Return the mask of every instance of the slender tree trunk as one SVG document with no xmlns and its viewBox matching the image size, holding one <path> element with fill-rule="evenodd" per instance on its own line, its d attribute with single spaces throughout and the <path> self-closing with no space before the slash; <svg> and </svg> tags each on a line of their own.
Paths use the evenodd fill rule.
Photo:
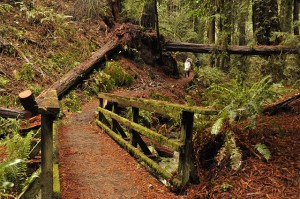
<svg viewBox="0 0 300 199">
<path fill-rule="evenodd" d="M 157 38 L 158 42 L 159 59 L 160 64 L 162 61 L 162 48 L 160 39 L 159 24 L 158 14 L 157 5 L 157 0 L 154 0 L 155 13 L 156 25 Z"/>
<path fill-rule="evenodd" d="M 299 4 L 300 4 L 299 0 L 294 0 L 294 8 L 293 17 L 293 21 L 294 23 L 299 22 Z M 294 35 L 299 35 L 299 25 L 295 25 L 294 28 Z"/>
</svg>

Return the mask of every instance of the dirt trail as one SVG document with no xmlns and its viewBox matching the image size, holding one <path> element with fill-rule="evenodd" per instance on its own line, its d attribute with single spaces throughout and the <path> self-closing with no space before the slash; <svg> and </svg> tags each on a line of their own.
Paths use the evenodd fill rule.
<svg viewBox="0 0 300 199">
<path fill-rule="evenodd" d="M 125 151 L 120 147 L 114 141 L 95 125 L 94 121 L 95 117 L 94 113 L 98 104 L 98 100 L 94 99 L 84 105 L 81 113 L 75 113 L 68 115 L 64 118 L 63 123 L 59 128 L 59 155 L 60 167 L 61 189 L 63 199 L 95 199 L 142 198 L 184 198 L 180 196 L 176 196 L 172 193 L 161 183 L 151 175 L 141 166 Z"/>
</svg>

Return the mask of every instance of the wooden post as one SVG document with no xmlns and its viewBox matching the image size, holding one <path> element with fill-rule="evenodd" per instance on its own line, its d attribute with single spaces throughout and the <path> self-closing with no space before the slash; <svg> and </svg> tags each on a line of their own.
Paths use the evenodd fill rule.
<svg viewBox="0 0 300 199">
<path fill-rule="evenodd" d="M 103 122 L 105 125 L 110 126 L 110 123 L 109 122 L 101 112 L 100 113 L 99 111 L 98 116 L 99 121 Z M 101 98 L 99 100 L 99 106 L 102 108 L 104 108 L 104 100 L 105 99 Z"/>
<path fill-rule="evenodd" d="M 29 90 L 26 90 L 22 92 L 19 95 L 19 99 L 21 103 L 25 110 L 29 111 L 32 115 L 33 116 L 38 115 L 38 106 L 36 101 L 35 100 L 33 93 Z"/>
<path fill-rule="evenodd" d="M 138 143 L 145 155 L 150 155 L 152 154 L 145 142 L 144 142 L 139 134 L 135 130 L 131 130 L 132 134 L 132 145 L 136 148 Z M 133 117 L 133 122 L 138 123 L 139 121 L 139 109 L 135 107 L 132 107 Z"/>
<path fill-rule="evenodd" d="M 127 138 L 127 136 L 123 129 L 118 122 L 117 120 L 116 122 L 116 120 L 112 118 L 112 130 L 115 132 L 119 132 L 119 133 L 123 138 Z M 119 114 L 120 110 L 119 109 L 118 103 L 114 102 L 113 105 L 113 111 L 115 114 Z"/>
<path fill-rule="evenodd" d="M 193 142 L 192 144 L 193 127 L 194 113 L 192 112 L 183 111 L 182 113 L 181 124 L 181 138 L 184 145 L 181 151 L 180 150 L 179 161 L 179 165 L 178 170 L 179 178 L 181 179 L 183 187 L 190 179 L 190 177 L 195 178 L 197 177 L 192 175 L 194 169 L 193 160 Z"/>
<path fill-rule="evenodd" d="M 56 90 L 51 90 L 47 94 L 43 100 L 39 105 L 39 111 L 42 115 L 41 120 L 41 156 L 42 161 L 41 166 L 42 173 L 41 174 L 41 183 L 42 199 L 53 199 L 53 122 L 59 113 L 60 109 L 57 95 Z"/>
</svg>

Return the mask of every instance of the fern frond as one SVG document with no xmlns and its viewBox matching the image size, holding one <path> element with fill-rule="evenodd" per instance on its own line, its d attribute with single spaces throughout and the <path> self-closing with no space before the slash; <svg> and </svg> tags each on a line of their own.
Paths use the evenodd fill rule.
<svg viewBox="0 0 300 199">
<path fill-rule="evenodd" d="M 265 144 L 258 143 L 255 145 L 255 149 L 268 161 L 269 160 L 271 156 L 271 152 L 270 151 Z"/>
<path fill-rule="evenodd" d="M 211 132 L 211 134 L 217 135 L 220 131 L 222 127 L 224 122 L 224 118 L 219 118 L 214 124 L 212 127 Z"/>
</svg>

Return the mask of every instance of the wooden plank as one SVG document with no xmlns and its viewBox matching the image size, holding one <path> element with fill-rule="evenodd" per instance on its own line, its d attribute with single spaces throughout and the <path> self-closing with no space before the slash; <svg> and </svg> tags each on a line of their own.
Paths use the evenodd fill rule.
<svg viewBox="0 0 300 199">
<path fill-rule="evenodd" d="M 163 101 L 134 98 L 122 97 L 117 95 L 105 93 L 101 93 L 97 96 L 100 98 L 103 98 L 113 102 L 117 102 L 121 105 L 140 108 L 148 111 L 160 113 L 161 114 L 179 118 L 182 111 L 194 112 L 195 113 L 206 115 L 217 115 L 218 111 L 207 108 L 195 106 L 186 106 L 178 104 L 175 104 Z"/>
<path fill-rule="evenodd" d="M 128 137 L 127 136 L 125 132 L 118 122 L 118 121 L 112 118 L 112 130 L 119 133 L 124 139 Z M 119 112 L 119 108 L 118 103 L 113 103 L 113 112 L 118 115 L 120 111 Z"/>
<path fill-rule="evenodd" d="M 226 47 L 227 46 L 219 46 L 207 44 L 197 44 L 193 43 L 177 42 L 167 42 L 164 46 L 165 50 L 168 51 L 192 52 L 197 53 L 219 53 L 226 52 L 229 54 L 251 55 L 261 55 L 282 54 L 298 54 L 300 49 L 295 46 L 283 46 L 279 45 L 275 46 L 257 46 L 253 47 L 245 46 L 238 46 L 230 45 Z"/>
<path fill-rule="evenodd" d="M 125 149 L 131 153 L 134 157 L 146 163 L 154 172 L 154 174 L 158 174 L 158 177 L 162 176 L 163 177 L 166 179 L 168 179 L 171 183 L 172 184 L 177 187 L 181 186 L 181 181 L 177 178 L 158 165 L 157 163 L 148 157 L 138 149 L 132 146 L 119 135 L 114 133 L 111 129 L 104 124 L 98 120 L 95 122 L 108 133 L 115 141 Z"/>
<path fill-rule="evenodd" d="M 178 151 L 182 148 L 183 144 L 169 139 L 166 137 L 162 135 L 147 128 L 133 122 L 127 119 L 113 113 L 105 109 L 98 107 L 98 111 L 116 120 L 121 124 L 131 129 L 133 129 L 140 134 L 153 140 L 163 145 L 165 145 L 169 147 L 174 150 Z"/>
</svg>

